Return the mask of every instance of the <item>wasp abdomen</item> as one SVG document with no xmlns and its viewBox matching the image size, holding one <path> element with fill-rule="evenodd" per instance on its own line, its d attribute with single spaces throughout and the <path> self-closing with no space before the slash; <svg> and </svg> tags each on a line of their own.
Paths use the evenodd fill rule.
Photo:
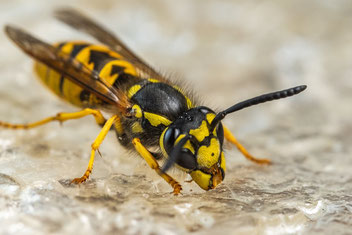
<svg viewBox="0 0 352 235">
<path fill-rule="evenodd" d="M 136 72 L 134 66 L 125 60 L 117 53 L 104 46 L 89 44 L 85 42 L 63 42 L 65 43 L 56 44 L 55 46 L 58 50 L 67 54 L 81 63 L 92 71 L 98 74 L 100 79 L 104 79 L 105 82 L 111 85 L 119 88 L 128 84 L 132 84 L 141 80 L 135 76 Z M 105 103 L 97 97 L 70 80 L 59 73 L 49 68 L 45 65 L 39 62 L 35 62 L 35 70 L 39 76 L 40 80 L 52 91 L 57 95 L 72 104 L 79 107 L 94 107 Z"/>
</svg>

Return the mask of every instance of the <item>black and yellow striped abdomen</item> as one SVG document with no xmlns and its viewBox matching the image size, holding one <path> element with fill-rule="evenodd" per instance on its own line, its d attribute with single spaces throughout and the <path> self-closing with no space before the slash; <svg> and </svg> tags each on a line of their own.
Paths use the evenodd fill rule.
<svg viewBox="0 0 352 235">
<path fill-rule="evenodd" d="M 136 71 L 133 65 L 124 59 L 117 53 L 104 46 L 91 44 L 84 42 L 65 42 L 55 45 L 58 49 L 74 58 L 93 71 L 99 72 L 100 78 L 105 80 L 109 84 L 116 87 L 126 86 L 126 85 L 135 83 L 138 79 L 136 76 Z M 79 107 L 93 107 L 103 103 L 99 98 L 72 82 L 57 72 L 49 68 L 45 65 L 39 62 L 35 62 L 35 70 L 42 82 L 52 91 L 57 95 L 72 104 Z"/>
</svg>

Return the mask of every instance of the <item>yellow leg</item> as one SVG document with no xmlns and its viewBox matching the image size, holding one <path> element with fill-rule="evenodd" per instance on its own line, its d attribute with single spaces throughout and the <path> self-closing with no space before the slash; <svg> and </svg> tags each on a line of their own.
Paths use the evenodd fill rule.
<svg viewBox="0 0 352 235">
<path fill-rule="evenodd" d="M 174 195 L 178 195 L 182 189 L 182 186 L 175 180 L 170 176 L 167 174 L 162 172 L 160 168 L 158 163 L 153 156 L 142 144 L 138 138 L 134 138 L 132 141 L 132 142 L 134 145 L 136 150 L 145 160 L 151 168 L 155 170 L 158 175 L 160 176 L 168 183 L 173 187 L 174 191 L 173 190 Z"/>
<path fill-rule="evenodd" d="M 96 121 L 99 125 L 103 125 L 106 121 L 100 111 L 92 109 L 87 108 L 78 112 L 68 113 L 59 113 L 55 116 L 49 117 L 39 121 L 27 124 L 14 124 L 3 122 L 0 121 L 0 127 L 8 128 L 13 129 L 28 129 L 43 125 L 53 121 L 58 121 L 61 123 L 68 120 L 73 119 L 78 119 L 88 115 L 93 115 Z"/>
<path fill-rule="evenodd" d="M 242 146 L 228 129 L 224 126 L 223 127 L 224 131 L 224 135 L 225 139 L 235 145 L 242 154 L 249 160 L 259 164 L 269 164 L 272 162 L 268 159 L 259 159 L 254 157 Z"/>
<path fill-rule="evenodd" d="M 120 121 L 120 118 L 116 115 L 114 115 L 105 122 L 105 124 L 97 137 L 91 146 L 91 154 L 89 162 L 87 169 L 82 177 L 78 178 L 76 178 L 70 183 L 74 183 L 79 184 L 85 181 L 89 178 L 90 173 L 92 172 L 95 155 L 96 149 L 97 151 L 99 147 L 114 123 Z"/>
</svg>

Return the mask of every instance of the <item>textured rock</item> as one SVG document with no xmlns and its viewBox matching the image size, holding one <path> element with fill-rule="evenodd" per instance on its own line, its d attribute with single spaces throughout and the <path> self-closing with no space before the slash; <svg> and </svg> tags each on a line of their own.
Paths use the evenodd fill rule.
<svg viewBox="0 0 352 235">
<path fill-rule="evenodd" d="M 307 0 L 277 1 L 162 1 L 79 1 L 71 5 L 92 15 L 116 33 L 144 58 L 169 76 L 187 82 L 210 107 L 221 109 L 241 100 L 264 93 L 306 83 L 308 90 L 298 96 L 244 110 L 228 117 L 225 122 L 252 154 L 261 157 L 270 157 L 275 164 L 268 166 L 259 166 L 247 161 L 234 149 L 226 150 L 227 172 L 225 181 L 216 190 L 204 192 L 194 184 L 183 183 L 185 189 L 182 195 L 175 197 L 170 194 L 171 189 L 136 156 L 124 151 L 118 144 L 113 134 L 109 135 L 101 148 L 103 158 L 97 157 L 91 179 L 78 187 L 69 185 L 69 180 L 82 174 L 87 166 L 91 143 L 99 131 L 92 117 L 64 123 L 62 127 L 55 123 L 27 131 L 0 130 L 0 234 L 72 234 L 78 231 L 87 234 L 178 234 L 182 233 L 209 234 L 287 234 L 291 233 L 314 234 L 350 233 L 352 226 L 351 121 L 352 57 L 351 30 L 352 6 L 348 0 L 329 1 Z M 41 86 L 32 73 L 32 62 L 8 41 L 5 35 L 0 33 L 0 120 L 23 123 L 36 120 L 61 111 L 72 111 L 76 109 L 58 100 Z M 0 4 L 0 26 L 10 22 L 21 26 L 48 41 L 79 39 L 92 40 L 88 36 L 73 31 L 53 19 L 51 12 L 55 8 L 71 1 L 17 1 L 3 0 Z M 176 171 L 171 173 L 182 182 L 189 178 Z"/>
</svg>

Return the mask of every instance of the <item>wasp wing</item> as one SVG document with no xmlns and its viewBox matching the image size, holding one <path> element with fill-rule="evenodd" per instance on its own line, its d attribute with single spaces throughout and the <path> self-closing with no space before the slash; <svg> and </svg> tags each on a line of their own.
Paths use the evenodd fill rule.
<svg viewBox="0 0 352 235">
<path fill-rule="evenodd" d="M 54 12 L 56 18 L 70 26 L 76 29 L 84 32 L 92 36 L 99 41 L 119 53 L 123 57 L 134 65 L 138 72 L 141 77 L 148 78 L 154 78 L 164 82 L 169 82 L 157 72 L 150 66 L 134 53 L 117 37 L 112 33 L 91 19 L 77 11 L 72 9 L 60 9 Z"/>
<path fill-rule="evenodd" d="M 26 53 L 37 60 L 60 73 L 81 87 L 94 94 L 101 99 L 115 107 L 117 106 L 118 110 L 123 113 L 127 113 L 127 108 L 129 107 L 127 98 L 123 94 L 99 77 L 96 71 L 89 69 L 85 65 L 54 47 L 34 37 L 22 30 L 12 26 L 6 26 L 5 31 L 9 37 L 11 39 Z"/>
</svg>

